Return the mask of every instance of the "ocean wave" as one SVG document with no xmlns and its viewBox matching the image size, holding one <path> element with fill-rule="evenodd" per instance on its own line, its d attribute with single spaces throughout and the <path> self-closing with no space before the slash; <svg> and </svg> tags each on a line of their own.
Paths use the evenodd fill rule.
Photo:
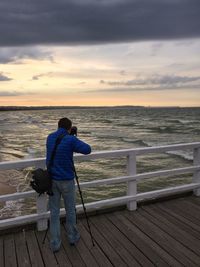
<svg viewBox="0 0 200 267">
<path fill-rule="evenodd" d="M 180 119 L 180 121 L 179 119 L 180 123 L 185 124 L 194 124 L 199 122 L 196 120 L 190 120 Z"/>
<path fill-rule="evenodd" d="M 183 124 L 192 124 L 199 123 L 199 121 L 195 120 L 191 120 L 187 119 L 189 120 L 183 119 L 167 119 L 166 122 L 174 123 Z"/>
<path fill-rule="evenodd" d="M 9 123 L 7 120 L 7 118 L 3 119 L 0 119 L 0 124 L 3 123 Z"/>
<path fill-rule="evenodd" d="M 91 131 L 88 131 L 80 130 L 79 134 L 80 132 L 80 134 L 89 135 L 91 134 Z"/>
<path fill-rule="evenodd" d="M 0 153 L 4 154 L 5 155 L 9 155 L 13 156 L 17 158 L 22 158 L 20 159 L 24 158 L 25 154 L 23 152 L 19 151 L 16 151 L 12 150 L 14 151 L 9 151 L 1 150 Z"/>
<path fill-rule="evenodd" d="M 175 123 L 181 123 L 181 121 L 177 119 L 167 119 L 166 122 Z"/>
<path fill-rule="evenodd" d="M 33 116 L 28 116 L 28 117 L 22 120 L 21 123 L 32 124 L 41 124 L 41 119 L 37 119 L 32 117 Z"/>
<path fill-rule="evenodd" d="M 27 159 L 31 159 L 35 158 L 37 152 L 36 149 L 29 147 L 28 146 L 27 151 L 28 155 L 25 155 L 24 158 Z"/>
<path fill-rule="evenodd" d="M 93 119 L 93 122 L 104 123 L 108 124 L 112 124 L 114 122 L 112 120 L 106 119 Z"/>
<path fill-rule="evenodd" d="M 128 123 L 120 123 L 116 125 L 118 126 L 122 126 L 129 127 L 133 127 L 137 125 L 137 123 L 129 122 L 131 123 L 126 122 Z"/>
<path fill-rule="evenodd" d="M 175 133 L 176 131 L 176 129 L 175 129 L 170 126 L 158 126 L 156 127 L 148 127 L 145 129 L 152 131 L 152 132 L 161 133 Z"/>
<path fill-rule="evenodd" d="M 23 208 L 22 200 L 19 200 L 15 201 L 6 201 L 3 207 L 3 208 L 0 209 L 0 219 L 4 219 L 10 217 L 16 217 L 21 215 L 22 213 L 22 206 Z"/>
<path fill-rule="evenodd" d="M 99 139 L 117 139 L 115 140 L 120 139 L 121 141 L 122 137 L 122 133 L 119 133 L 115 131 L 107 130 L 109 131 L 99 132 L 95 132 L 95 131 L 91 133 L 92 135 L 93 136 L 94 136 Z"/>
<path fill-rule="evenodd" d="M 122 138 L 122 139 L 124 142 L 137 144 L 142 147 L 144 146 L 147 147 L 149 146 L 149 144 L 143 140 L 140 139 L 134 140 L 130 138 Z"/>
<path fill-rule="evenodd" d="M 170 151 L 165 153 L 169 154 L 174 155 L 182 158 L 189 161 L 193 161 L 193 154 L 188 152 L 188 153 L 184 151 Z"/>
<path fill-rule="evenodd" d="M 198 134 L 200 134 L 200 129 L 193 129 L 192 132 Z"/>
</svg>

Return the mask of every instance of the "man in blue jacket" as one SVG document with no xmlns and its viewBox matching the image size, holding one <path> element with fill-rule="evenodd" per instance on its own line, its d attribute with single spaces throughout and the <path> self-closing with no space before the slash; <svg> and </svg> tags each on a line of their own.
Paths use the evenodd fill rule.
<svg viewBox="0 0 200 267">
<path fill-rule="evenodd" d="M 80 238 L 80 235 L 76 227 L 75 197 L 75 186 L 74 177 L 75 179 L 73 164 L 73 152 L 84 154 L 91 154 L 91 147 L 87 144 L 80 140 L 74 135 L 70 135 L 72 126 L 72 122 L 67 118 L 61 118 L 58 123 L 58 130 L 50 134 L 47 138 L 47 144 L 46 142 L 47 152 L 46 162 L 47 166 L 48 166 L 57 138 L 62 137 L 62 139 L 60 143 L 57 147 L 55 156 L 50 171 L 52 179 L 52 187 L 53 195 L 49 197 L 50 219 L 50 228 L 51 238 L 50 245 L 53 252 L 58 251 L 61 245 L 60 228 L 60 205 L 61 195 L 63 196 L 66 213 L 66 222 L 68 238 L 70 244 L 73 245 L 77 243 Z"/>
</svg>

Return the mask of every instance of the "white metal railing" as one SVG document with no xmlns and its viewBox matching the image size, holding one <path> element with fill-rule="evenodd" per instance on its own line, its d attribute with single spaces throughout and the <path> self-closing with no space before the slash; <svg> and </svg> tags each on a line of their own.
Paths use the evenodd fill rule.
<svg viewBox="0 0 200 267">
<path fill-rule="evenodd" d="M 129 210 L 136 210 L 138 201 L 166 196 L 177 193 L 191 191 L 192 189 L 196 196 L 200 196 L 200 142 L 194 143 L 169 145 L 156 147 L 150 147 L 108 151 L 95 152 L 89 155 L 75 155 L 75 161 L 81 161 L 92 160 L 102 158 L 112 158 L 127 157 L 127 176 L 125 176 L 80 183 L 81 188 L 96 187 L 96 186 L 123 183 L 127 183 L 127 194 L 124 196 L 87 203 L 85 205 L 88 211 L 103 208 L 110 206 L 126 204 Z M 149 153 L 160 153 L 177 150 L 185 150 L 187 149 L 192 149 L 194 157 L 193 166 L 145 173 L 137 174 L 136 167 L 136 159 L 137 155 L 141 155 Z M 0 230 L 12 226 L 20 225 L 28 223 L 37 222 L 38 230 L 45 230 L 47 227 L 47 220 L 49 216 L 49 212 L 47 210 L 47 195 L 41 195 L 40 198 L 35 191 L 27 191 L 29 192 L 24 192 L 4 195 L 0 196 L 0 201 L 16 200 L 19 199 L 32 197 L 36 196 L 37 214 L 26 215 L 8 219 L 0 220 Z M 184 174 L 187 173 L 193 173 L 193 178 L 192 183 L 148 192 L 142 193 L 137 193 L 137 181 L 158 176 L 159 177 L 163 177 L 171 175 Z M 19 161 L 5 162 L 0 162 L 0 170 L 17 169 L 21 169 L 32 166 L 33 167 L 45 167 L 45 158 L 41 158 L 37 159 L 32 159 Z M 82 212 L 82 205 L 76 205 L 77 212 Z M 61 208 L 61 216 L 65 214 L 65 210 Z"/>
</svg>

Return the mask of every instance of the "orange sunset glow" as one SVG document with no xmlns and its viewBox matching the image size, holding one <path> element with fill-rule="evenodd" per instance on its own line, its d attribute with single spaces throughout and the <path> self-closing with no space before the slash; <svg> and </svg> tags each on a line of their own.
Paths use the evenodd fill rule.
<svg viewBox="0 0 200 267">
<path fill-rule="evenodd" d="M 200 45 L 200 39 L 188 41 L 181 43 L 177 41 L 144 42 L 129 44 L 102 45 L 71 47 L 37 47 L 27 48 L 26 54 L 32 53 L 24 58 L 18 60 L 14 63 L 1 64 L 0 101 L 0 106 L 104 106 L 127 105 L 158 106 L 199 106 L 200 102 L 200 97 L 198 93 L 200 78 L 198 75 L 200 66 L 200 62 L 196 56 L 196 51 Z M 30 58 L 33 53 L 40 54 L 37 58 Z M 9 48 L 5 51 L 12 53 L 12 48 Z M 179 51 L 176 50 L 178 45 L 180 45 Z"/>
</svg>

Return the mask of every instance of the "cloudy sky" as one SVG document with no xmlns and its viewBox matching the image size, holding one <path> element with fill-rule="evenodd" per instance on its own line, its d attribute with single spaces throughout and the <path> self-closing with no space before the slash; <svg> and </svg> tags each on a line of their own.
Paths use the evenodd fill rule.
<svg viewBox="0 0 200 267">
<path fill-rule="evenodd" d="M 200 106 L 200 0 L 194 0 L 72 0 L 36 0 L 32 1 L 22 0 L 0 1 L 0 105 L 79 105 L 83 106 L 116 105 L 174 106 Z"/>
</svg>

